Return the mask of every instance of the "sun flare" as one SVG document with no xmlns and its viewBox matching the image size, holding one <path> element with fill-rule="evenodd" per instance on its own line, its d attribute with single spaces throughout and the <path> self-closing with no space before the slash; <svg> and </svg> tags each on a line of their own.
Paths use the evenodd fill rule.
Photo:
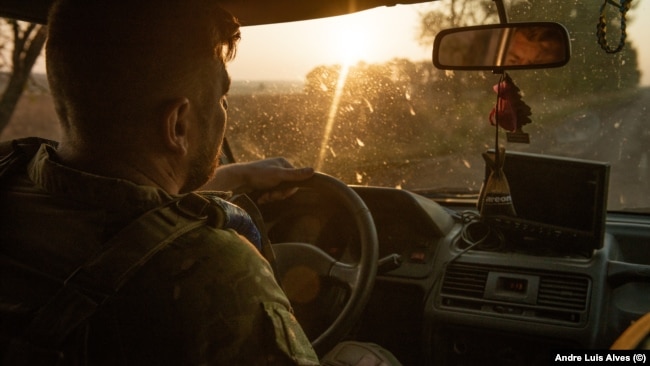
<svg viewBox="0 0 650 366">
<path fill-rule="evenodd" d="M 368 28 L 361 23 L 341 19 L 340 24 L 332 34 L 332 46 L 335 57 L 342 65 L 351 65 L 368 58 L 370 50 L 369 46 L 372 36 L 368 32 Z"/>
</svg>

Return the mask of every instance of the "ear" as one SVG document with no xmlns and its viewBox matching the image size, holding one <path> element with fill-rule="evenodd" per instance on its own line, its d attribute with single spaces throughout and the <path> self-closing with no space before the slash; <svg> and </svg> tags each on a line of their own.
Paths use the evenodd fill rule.
<svg viewBox="0 0 650 366">
<path fill-rule="evenodd" d="M 187 154 L 189 143 L 188 139 L 189 119 L 189 114 L 190 104 L 188 98 L 182 97 L 184 98 L 178 98 L 168 102 L 165 108 L 163 118 L 163 134 L 165 146 L 176 154 L 179 154 L 183 156 Z"/>
</svg>

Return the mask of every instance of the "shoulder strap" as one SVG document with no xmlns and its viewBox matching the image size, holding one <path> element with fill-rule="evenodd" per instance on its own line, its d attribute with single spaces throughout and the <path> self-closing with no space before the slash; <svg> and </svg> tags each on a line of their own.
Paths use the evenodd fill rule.
<svg viewBox="0 0 650 366">
<path fill-rule="evenodd" d="M 48 144 L 55 147 L 57 143 L 53 141 L 36 137 L 29 137 L 0 143 L 0 181 L 20 166 L 23 165 L 33 157 L 42 144 Z"/>
<path fill-rule="evenodd" d="M 118 291 L 138 269 L 144 265 L 150 258 L 177 238 L 190 231 L 205 224 L 215 227 L 222 227 L 225 220 L 225 214 L 218 206 L 212 205 L 209 200 L 195 193 L 189 193 L 162 207 L 152 210 L 130 224 L 109 241 L 104 247 L 108 248 L 78 269 L 66 282 L 85 288 L 93 288 L 112 294 Z"/>
<path fill-rule="evenodd" d="M 54 364 L 63 359 L 63 355 L 56 350 L 75 329 L 92 315 L 108 298 L 114 294 L 152 257 L 175 239 L 196 228 L 206 224 L 216 227 L 222 226 L 226 215 L 207 199 L 195 193 L 190 193 L 161 207 L 148 212 L 122 230 L 105 245 L 106 249 L 89 260 L 66 279 L 62 287 L 57 293 L 37 314 L 21 339 L 13 339 L 11 346 L 5 356 L 5 364 Z"/>
</svg>

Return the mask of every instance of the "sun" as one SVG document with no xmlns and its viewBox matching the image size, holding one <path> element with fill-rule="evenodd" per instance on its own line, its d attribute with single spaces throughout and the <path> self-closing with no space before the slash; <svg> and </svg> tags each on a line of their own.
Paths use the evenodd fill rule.
<svg viewBox="0 0 650 366">
<path fill-rule="evenodd" d="M 373 35 L 369 33 L 368 27 L 364 27 L 364 23 L 355 22 L 354 19 L 341 18 L 336 23 L 335 30 L 331 32 L 331 48 L 334 53 L 333 57 L 344 66 L 349 66 L 363 60 L 367 60 L 370 55 L 369 53 L 371 50 L 369 46 Z"/>
</svg>

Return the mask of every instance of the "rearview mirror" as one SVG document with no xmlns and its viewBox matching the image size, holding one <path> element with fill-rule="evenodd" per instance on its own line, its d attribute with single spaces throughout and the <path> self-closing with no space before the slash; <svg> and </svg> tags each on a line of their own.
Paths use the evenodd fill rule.
<svg viewBox="0 0 650 366">
<path fill-rule="evenodd" d="M 433 56 L 433 63 L 438 69 L 459 70 L 496 70 L 548 68 L 563 66 L 570 60 L 570 42 L 566 28 L 560 24 L 551 22 L 533 22 L 531 23 L 513 23 L 486 25 L 443 30 L 437 34 L 434 41 Z"/>
</svg>

